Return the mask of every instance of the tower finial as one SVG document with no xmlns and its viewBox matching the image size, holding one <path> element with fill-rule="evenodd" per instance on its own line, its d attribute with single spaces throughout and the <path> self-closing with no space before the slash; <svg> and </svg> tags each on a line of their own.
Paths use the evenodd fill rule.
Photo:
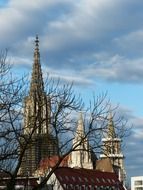
<svg viewBox="0 0 143 190">
<path fill-rule="evenodd" d="M 39 40 L 38 35 L 36 35 L 35 44 L 35 49 L 38 49 L 39 51 Z"/>
</svg>

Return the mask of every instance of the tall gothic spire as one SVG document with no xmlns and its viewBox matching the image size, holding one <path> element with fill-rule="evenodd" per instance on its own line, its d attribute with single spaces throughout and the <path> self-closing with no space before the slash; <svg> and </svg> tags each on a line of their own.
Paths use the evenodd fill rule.
<svg viewBox="0 0 143 190">
<path fill-rule="evenodd" d="M 107 134 L 108 138 L 112 138 L 110 139 L 116 138 L 116 136 L 114 126 L 112 113 L 110 113 L 109 118 L 108 128 L 107 131 L 108 129 Z"/>
<path fill-rule="evenodd" d="M 39 95 L 44 92 L 44 86 L 43 82 L 42 73 L 40 61 L 39 43 L 38 34 L 36 37 L 35 44 L 34 59 L 33 67 L 32 71 L 32 75 L 30 87 L 30 94 L 31 96 L 35 96 L 36 94 Z"/>
</svg>

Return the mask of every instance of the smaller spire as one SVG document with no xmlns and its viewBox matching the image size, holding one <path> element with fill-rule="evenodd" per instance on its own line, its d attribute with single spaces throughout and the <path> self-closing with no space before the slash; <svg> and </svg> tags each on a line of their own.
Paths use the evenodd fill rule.
<svg viewBox="0 0 143 190">
<path fill-rule="evenodd" d="M 80 112 L 79 115 L 78 123 L 77 128 L 77 134 L 78 132 L 80 136 L 83 136 L 84 134 L 84 130 L 83 117 L 82 112 Z"/>
<path fill-rule="evenodd" d="M 108 128 L 107 134 L 108 138 L 111 138 L 112 139 L 116 137 L 114 126 L 113 117 L 111 112 L 110 111 L 109 117 L 108 121 L 109 119 Z"/>
<path fill-rule="evenodd" d="M 91 150 L 89 146 L 88 138 L 86 136 L 84 129 L 84 122 L 82 112 L 79 113 L 79 118 L 77 124 L 77 128 L 75 136 L 73 140 L 73 147 L 78 146 L 74 149 L 77 151 L 72 151 L 71 155 L 71 159 L 69 165 L 71 167 L 75 167 L 84 168 L 93 169 L 93 163 L 91 159 L 92 155 L 91 154 Z"/>
</svg>

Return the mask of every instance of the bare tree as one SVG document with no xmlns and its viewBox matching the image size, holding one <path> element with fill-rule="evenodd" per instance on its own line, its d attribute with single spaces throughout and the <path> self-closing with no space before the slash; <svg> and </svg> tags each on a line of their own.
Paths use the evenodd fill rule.
<svg viewBox="0 0 143 190">
<path fill-rule="evenodd" d="M 57 154 L 59 157 L 59 159 L 55 166 L 44 177 L 42 182 L 37 186 L 33 188 L 34 190 L 43 188 L 42 187 L 46 184 L 50 177 L 59 166 L 63 159 L 72 152 L 79 150 L 81 144 L 88 140 L 91 148 L 83 151 L 88 151 L 92 150 L 96 153 L 101 151 L 102 147 L 101 142 L 101 135 L 105 132 L 107 128 L 108 116 L 111 109 L 110 101 L 107 100 L 107 95 L 103 94 L 97 97 L 93 96 L 93 100 L 90 102 L 88 107 L 85 106 L 81 97 L 76 95 L 73 89 L 73 85 L 66 85 L 61 83 L 60 80 L 56 82 L 48 79 L 45 84 L 46 88 L 46 96 L 49 97 L 50 114 L 47 115 L 47 117 L 42 118 L 41 114 L 43 105 L 46 102 L 36 96 L 33 98 L 34 106 L 37 111 L 30 111 L 34 114 L 29 115 L 29 120 L 25 121 L 27 122 L 25 129 L 24 127 L 25 123 L 24 124 L 23 118 L 27 113 L 23 113 L 23 100 L 27 93 L 26 88 L 26 84 L 23 78 L 19 79 L 13 78 L 10 72 L 11 68 L 6 59 L 7 53 L 5 52 L 0 55 L 0 126 L 0 170 L 8 174 L 10 179 L 6 189 L 14 189 L 15 184 L 17 175 L 20 170 L 25 153 L 30 147 L 33 141 L 33 137 L 37 134 L 37 130 L 41 129 L 41 126 L 45 124 L 48 120 L 49 131 L 55 139 L 57 148 Z M 77 120 L 76 114 L 83 110 L 85 111 L 84 117 L 85 125 L 85 134 L 80 139 L 78 143 L 72 144 L 76 132 Z M 27 131 L 25 135 L 25 131 Z"/>
<path fill-rule="evenodd" d="M 58 145 L 58 151 L 59 159 L 55 165 L 51 170 L 47 170 L 47 172 L 42 181 L 39 185 L 34 188 L 34 190 L 41 189 L 47 182 L 56 169 L 58 168 L 64 158 L 71 154 L 73 151 L 77 151 L 81 150 L 81 144 L 89 143 L 91 147 L 82 147 L 82 150 L 87 152 L 92 151 L 97 154 L 102 152 L 102 147 L 101 138 L 103 134 L 107 132 L 108 117 L 110 112 L 115 110 L 111 106 L 110 100 L 107 99 L 107 94 L 102 94 L 97 97 L 93 96 L 93 100 L 91 100 L 88 107 L 85 106 L 81 98 L 76 96 L 72 88 L 72 85 L 62 86 L 60 82 L 56 85 L 52 85 L 48 84 L 49 89 L 47 89 L 48 95 L 51 99 L 51 126 L 52 132 L 56 138 Z M 84 120 L 85 132 L 83 136 L 79 133 L 79 141 L 73 144 L 73 139 L 78 131 L 76 131 L 77 125 L 77 116 L 81 110 L 84 110 Z M 122 131 L 123 127 L 123 122 L 120 126 L 119 123 L 121 123 L 120 118 L 118 118 L 118 131 Z M 124 137 L 123 133 L 122 134 Z"/>
<path fill-rule="evenodd" d="M 25 95 L 26 95 L 24 78 L 18 79 L 13 77 L 11 73 L 11 68 L 12 66 L 7 58 L 7 49 L 6 51 L 2 51 L 0 55 L 0 140 L 0 171 L 6 173 L 10 177 L 12 181 L 16 178 L 18 169 L 17 168 L 17 161 L 19 158 L 19 151 L 18 153 L 21 131 L 22 133 L 22 123 L 23 119 L 22 106 L 22 102 Z"/>
</svg>

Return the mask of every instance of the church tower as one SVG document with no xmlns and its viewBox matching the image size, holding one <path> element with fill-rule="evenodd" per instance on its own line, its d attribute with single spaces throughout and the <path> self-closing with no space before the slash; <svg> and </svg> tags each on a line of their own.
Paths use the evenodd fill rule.
<svg viewBox="0 0 143 190">
<path fill-rule="evenodd" d="M 24 175 L 28 175 L 26 174 L 32 175 L 33 173 L 37 168 L 41 159 L 43 159 L 49 156 L 55 155 L 57 152 L 56 140 L 54 138 L 50 133 L 50 122 L 51 110 L 50 97 L 47 96 L 44 90 L 44 82 L 43 82 L 41 66 L 40 62 L 39 41 L 38 36 L 36 36 L 35 44 L 34 59 L 33 67 L 32 72 L 32 76 L 30 86 L 29 94 L 26 98 L 25 96 L 24 105 L 24 120 L 23 135 L 25 140 L 26 138 L 28 142 L 29 142 L 22 161 L 21 172 Z"/>
<path fill-rule="evenodd" d="M 90 149 L 89 143 L 84 130 L 84 124 L 83 120 L 82 113 L 80 113 L 80 116 L 78 121 L 77 128 L 76 132 L 75 137 L 73 140 L 73 147 L 77 145 L 79 142 L 79 145 L 74 149 L 76 150 L 71 152 L 69 163 L 69 167 L 84 168 L 89 169 L 93 169 L 94 167 L 94 161 L 92 160 L 94 155 L 93 156 L 93 152 Z M 83 143 L 80 143 L 81 142 Z"/>
<path fill-rule="evenodd" d="M 115 172 L 117 173 L 120 181 L 124 184 L 126 175 L 124 167 L 123 159 L 124 161 L 124 156 L 121 151 L 121 139 L 117 137 L 116 133 L 115 132 L 115 128 L 112 115 L 110 114 L 108 126 L 107 131 L 107 137 L 102 139 L 103 145 L 103 154 L 100 155 L 101 160 L 102 159 L 109 158 L 111 162 Z"/>
</svg>

